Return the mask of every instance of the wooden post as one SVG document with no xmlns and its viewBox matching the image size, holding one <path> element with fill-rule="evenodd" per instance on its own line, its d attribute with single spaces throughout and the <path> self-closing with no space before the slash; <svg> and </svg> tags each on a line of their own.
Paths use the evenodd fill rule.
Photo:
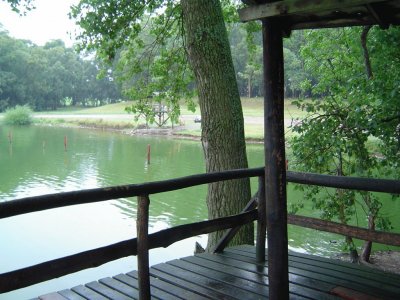
<svg viewBox="0 0 400 300">
<path fill-rule="evenodd" d="M 137 199 L 138 203 L 137 220 L 137 248 L 138 274 L 139 299 L 146 300 L 151 298 L 150 289 L 149 266 L 149 250 L 148 231 L 149 209 L 149 205 L 150 201 L 148 195 L 143 196 L 138 196 Z"/>
<path fill-rule="evenodd" d="M 8 136 L 9 144 L 12 145 L 12 134 L 11 130 L 8 134 Z"/>
<path fill-rule="evenodd" d="M 283 50 L 282 29 L 278 19 L 270 18 L 262 20 L 263 28 L 263 49 L 264 71 L 264 115 L 265 137 L 265 165 L 266 203 L 267 225 L 268 255 L 269 299 L 274 300 L 282 300 L 289 299 L 288 266 L 287 210 L 286 197 L 286 177 L 285 154 L 284 129 L 284 73 Z"/>
<path fill-rule="evenodd" d="M 67 151 L 67 147 L 68 143 L 67 136 L 64 136 L 64 147 L 66 153 Z"/>
<path fill-rule="evenodd" d="M 150 144 L 148 144 L 147 149 L 147 163 L 150 164 L 151 156 L 151 148 Z"/>
<path fill-rule="evenodd" d="M 258 179 L 259 188 L 258 186 L 258 212 L 257 229 L 256 252 L 256 258 L 257 262 L 264 262 L 265 260 L 266 233 L 266 211 L 265 188 L 265 177 L 261 175 Z"/>
</svg>

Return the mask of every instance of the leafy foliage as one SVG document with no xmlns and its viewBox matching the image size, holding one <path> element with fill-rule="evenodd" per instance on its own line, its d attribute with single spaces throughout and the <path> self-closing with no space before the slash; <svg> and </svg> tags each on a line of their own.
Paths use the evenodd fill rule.
<svg viewBox="0 0 400 300">
<path fill-rule="evenodd" d="M 180 5 L 175 1 L 152 1 L 145 3 L 138 1 L 115 1 L 111 4 L 107 1 L 80 1 L 80 3 L 72 8 L 71 17 L 77 18 L 79 25 L 84 29 L 80 37 L 81 43 L 81 49 L 91 50 L 96 49 L 97 56 L 104 62 L 112 63 L 115 57 L 115 72 L 117 79 L 121 82 L 124 93 L 131 99 L 136 101 L 127 111 L 145 115 L 146 120 L 151 123 L 155 121 L 148 108 L 158 105 L 166 106 L 169 117 L 172 123 L 177 123 L 180 113 L 179 101 L 183 98 L 191 111 L 195 106 L 192 99 L 194 92 L 193 87 L 193 76 L 187 65 L 185 49 L 183 43 Z"/>
<path fill-rule="evenodd" d="M 27 41 L 19 40 L 9 37 L 8 33 L 0 30 L 0 112 L 10 107 L 27 104 L 35 110 L 43 110 L 54 109 L 66 105 L 65 98 L 73 99 L 68 103 L 75 105 L 79 104 L 84 105 L 98 104 L 92 101 L 90 103 L 87 99 L 95 99 L 101 103 L 114 102 L 121 98 L 118 87 L 112 77 L 108 76 L 100 80 L 97 79 L 98 67 L 95 61 L 81 58 L 72 48 L 66 48 L 63 42 L 59 40 L 54 40 L 47 43 L 42 47 Z"/>
<path fill-rule="evenodd" d="M 4 0 L 9 3 L 12 9 L 12 10 L 21 15 L 26 15 L 27 13 L 28 12 L 35 8 L 34 4 L 34 0 Z"/>
<path fill-rule="evenodd" d="M 16 107 L 6 110 L 3 121 L 6 125 L 29 125 L 33 122 L 32 111 L 28 106 L 21 106 L 17 105 Z"/>
<path fill-rule="evenodd" d="M 365 70 L 365 58 L 360 40 L 362 28 L 345 28 L 333 30 L 310 31 L 305 35 L 307 43 L 301 48 L 306 69 L 317 81 L 308 80 L 304 83 L 304 87 L 312 90 L 313 96 L 312 100 L 301 100 L 294 102 L 309 114 L 306 119 L 296 121 L 293 130 L 297 134 L 291 142 L 298 169 L 313 172 L 343 176 L 361 176 L 372 177 L 378 175 L 391 176 L 398 179 L 398 164 L 400 160 L 400 141 L 399 137 L 400 115 L 400 96 L 399 92 L 400 60 L 399 44 L 400 30 L 395 28 L 385 31 L 372 27 L 368 37 L 368 47 L 373 73 L 372 77 L 368 76 Z M 347 223 L 355 211 L 355 204 L 358 200 L 365 211 L 367 217 L 373 216 L 382 230 L 390 228 L 390 223 L 378 213 L 382 203 L 370 193 L 337 190 L 333 193 L 314 187 L 306 190 L 306 196 L 312 198 L 315 207 L 322 210 L 322 217 L 326 219 L 338 218 L 340 222 Z M 376 149 L 369 147 L 372 141 L 377 145 Z M 336 47 L 331 47 L 334 40 Z"/>
</svg>

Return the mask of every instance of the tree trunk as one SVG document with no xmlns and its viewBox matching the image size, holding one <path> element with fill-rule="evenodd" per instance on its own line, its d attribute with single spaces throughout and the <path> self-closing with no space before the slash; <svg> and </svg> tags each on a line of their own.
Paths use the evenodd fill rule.
<svg viewBox="0 0 400 300">
<path fill-rule="evenodd" d="M 369 263 L 371 251 L 372 249 L 372 242 L 370 241 L 365 241 L 363 247 L 363 248 L 360 259 L 364 262 L 365 262 Z M 375 216 L 374 216 L 370 214 L 368 217 L 368 229 L 373 230 L 375 230 Z"/>
<path fill-rule="evenodd" d="M 363 199 L 368 208 L 368 229 L 373 230 L 375 230 L 375 221 L 378 214 L 379 208 L 376 208 L 378 207 L 372 205 L 371 195 L 372 194 L 368 193 L 363 197 Z M 372 248 L 372 242 L 370 241 L 365 241 L 360 258 L 361 262 L 368 263 L 369 263 L 370 256 Z"/>
<path fill-rule="evenodd" d="M 357 263 L 359 258 L 358 255 L 357 249 L 355 247 L 354 242 L 351 236 L 346 236 L 345 239 L 346 243 L 349 248 L 349 253 L 350 261 L 353 263 Z M 339 158 L 337 170 L 337 176 L 344 176 L 343 169 L 343 162 L 342 153 L 340 149 L 339 150 Z M 339 219 L 341 223 L 347 225 L 345 210 L 343 203 L 340 208 L 339 215 Z M 340 198 L 344 197 L 343 196 L 344 190 L 342 189 L 336 189 L 336 193 L 340 195 Z"/>
<path fill-rule="evenodd" d="M 218 0 L 181 0 L 183 19 L 183 25 L 188 56 L 191 67 L 194 71 L 198 90 L 202 124 L 202 130 L 201 139 L 205 156 L 206 172 L 211 172 L 248 167 L 244 134 L 244 125 L 242 109 L 225 25 L 222 14 L 221 6 Z M 248 179 L 243 179 L 209 184 L 207 197 L 208 215 L 210 219 L 239 213 L 250 199 L 250 185 Z M 241 229 L 230 244 L 254 244 L 254 226 L 250 224 Z M 224 232 L 217 232 L 209 235 L 207 249 L 210 250 L 217 242 Z"/>
</svg>

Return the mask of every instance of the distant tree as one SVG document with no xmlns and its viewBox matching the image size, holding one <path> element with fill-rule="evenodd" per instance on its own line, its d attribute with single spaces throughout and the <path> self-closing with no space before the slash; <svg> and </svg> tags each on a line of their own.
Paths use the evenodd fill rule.
<svg viewBox="0 0 400 300">
<path fill-rule="evenodd" d="M 62 100 L 67 97 L 72 99 L 72 104 L 85 103 L 87 99 L 95 99 L 97 106 L 122 99 L 119 87 L 112 77 L 112 73 L 100 79 L 96 78 L 100 68 L 93 59 L 83 59 L 71 48 L 66 48 L 62 40 L 51 40 L 42 47 L 36 45 L 29 41 L 11 38 L 6 31 L 0 31 L 0 112 L 16 105 L 28 105 L 35 110 L 42 110 L 55 109 L 64 105 Z"/>
</svg>

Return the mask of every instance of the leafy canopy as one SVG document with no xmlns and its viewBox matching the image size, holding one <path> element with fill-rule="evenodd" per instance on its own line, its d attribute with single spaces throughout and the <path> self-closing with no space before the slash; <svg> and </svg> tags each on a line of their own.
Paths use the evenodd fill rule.
<svg viewBox="0 0 400 300">
<path fill-rule="evenodd" d="M 96 55 L 105 63 L 111 63 L 115 58 L 115 75 L 120 82 L 126 95 L 137 102 L 131 107 L 127 108 L 127 111 L 144 113 L 148 116 L 147 121 L 154 122 L 155 114 L 151 115 L 152 107 L 156 105 L 164 105 L 168 107 L 169 117 L 173 123 L 177 123 L 180 112 L 179 99 L 184 98 L 190 109 L 194 111 L 194 104 L 192 100 L 193 90 L 188 88 L 193 81 L 192 73 L 188 68 L 182 36 L 181 9 L 179 4 L 175 1 L 109 1 L 83 0 L 77 5 L 72 7 L 71 17 L 75 18 L 83 30 L 78 38 L 81 42 L 79 50 L 96 50 Z"/>
<path fill-rule="evenodd" d="M 366 71 L 366 57 L 361 42 L 362 28 L 346 28 L 331 30 L 308 31 L 305 36 L 306 42 L 302 49 L 302 54 L 306 69 L 314 79 L 303 83 L 304 89 L 311 89 L 314 97 L 310 100 L 301 100 L 294 102 L 309 114 L 305 119 L 295 122 L 293 130 L 296 134 L 291 141 L 291 145 L 298 169 L 306 171 L 343 176 L 363 176 L 368 177 L 381 176 L 399 177 L 400 147 L 400 91 L 399 87 L 400 71 L 400 28 L 390 28 L 387 32 L 374 27 L 368 33 L 367 46 L 370 59 L 372 74 L 368 75 Z M 356 212 L 355 205 L 359 203 L 368 217 L 372 217 L 380 229 L 390 228 L 390 223 L 379 212 L 381 204 L 376 197 L 369 193 L 339 190 L 331 191 L 316 187 L 306 189 L 306 197 L 312 199 L 315 207 L 322 210 L 322 217 L 326 219 L 337 219 L 346 224 Z"/>
</svg>

